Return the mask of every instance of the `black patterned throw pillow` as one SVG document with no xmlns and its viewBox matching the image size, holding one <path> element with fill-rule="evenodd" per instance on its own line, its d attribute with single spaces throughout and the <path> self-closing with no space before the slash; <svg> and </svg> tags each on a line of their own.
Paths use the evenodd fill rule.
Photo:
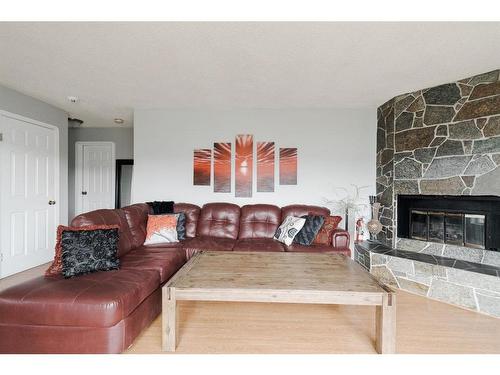
<svg viewBox="0 0 500 375">
<path fill-rule="evenodd" d="M 62 274 L 65 278 L 69 278 L 80 275 L 100 271 L 115 270 L 119 268 L 119 260 L 117 257 L 117 251 L 119 236 L 119 228 L 111 229 L 79 230 L 66 230 L 62 232 L 61 239 Z"/>
<path fill-rule="evenodd" d="M 301 217 L 306 220 L 304 225 L 297 235 L 294 238 L 293 242 L 299 244 L 308 246 L 312 244 L 316 236 L 323 225 L 325 220 L 324 216 L 314 215 L 305 215 Z"/>
<path fill-rule="evenodd" d="M 186 221 L 186 216 L 184 212 L 179 212 L 178 215 L 176 228 L 179 241 L 187 239 L 186 238 L 186 225 L 185 227 Z"/>
</svg>

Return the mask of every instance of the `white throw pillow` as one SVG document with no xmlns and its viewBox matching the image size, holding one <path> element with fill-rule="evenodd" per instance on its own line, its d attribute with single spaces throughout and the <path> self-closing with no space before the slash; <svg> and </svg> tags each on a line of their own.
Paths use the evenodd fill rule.
<svg viewBox="0 0 500 375">
<path fill-rule="evenodd" d="M 146 241 L 145 239 L 144 245 L 151 245 L 156 244 L 178 242 L 177 225 L 179 214 L 167 214 L 165 215 L 148 215 L 147 230 Z"/>
<path fill-rule="evenodd" d="M 287 216 L 283 222 L 279 227 L 276 232 L 274 238 L 275 239 L 289 246 L 292 244 L 294 238 L 302 228 L 306 222 L 305 218 L 296 217 L 292 216 Z"/>
</svg>

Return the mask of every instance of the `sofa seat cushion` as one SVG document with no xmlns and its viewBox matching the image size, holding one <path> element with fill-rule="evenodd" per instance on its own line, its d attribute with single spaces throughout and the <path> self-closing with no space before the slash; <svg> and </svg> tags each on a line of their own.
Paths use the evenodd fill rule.
<svg viewBox="0 0 500 375">
<path fill-rule="evenodd" d="M 305 252 L 322 253 L 330 253 L 341 254 L 345 255 L 350 256 L 350 250 L 347 248 L 336 248 L 330 245 L 324 245 L 314 244 L 307 246 L 299 244 L 294 243 L 291 245 L 286 247 L 285 251 L 290 252 L 300 252 L 307 253 Z"/>
<path fill-rule="evenodd" d="M 141 270 L 153 270 L 159 273 L 160 277 L 160 282 L 164 283 L 184 265 L 186 261 L 186 253 L 181 247 L 175 248 L 161 248 L 157 247 L 151 250 L 144 246 L 140 248 L 132 251 L 121 258 L 121 268 L 124 270 L 128 269 Z"/>
<path fill-rule="evenodd" d="M 183 247 L 185 251 L 187 259 L 190 259 L 192 256 L 201 251 L 232 251 L 233 248 L 237 240 L 232 239 L 211 237 L 206 236 L 200 236 L 193 238 L 182 241 Z"/>
<path fill-rule="evenodd" d="M 0 313 L 2 324 L 15 324 L 49 326 L 108 327 L 113 326 L 128 316 L 150 295 L 160 286 L 160 276 L 158 272 L 132 269 L 120 270 L 94 273 L 67 279 L 60 277 L 38 277 L 0 292 Z"/>
<path fill-rule="evenodd" d="M 183 241 L 182 245 L 184 249 L 189 250 L 204 251 L 202 250 L 211 251 L 232 251 L 235 244 L 237 240 L 227 238 L 223 238 L 204 236 L 197 236 L 197 237 Z"/>
<path fill-rule="evenodd" d="M 237 241 L 232 251 L 252 251 L 275 252 L 281 252 L 285 251 L 284 245 L 276 240 L 267 238 L 244 238 L 246 239 L 241 239 Z"/>
<path fill-rule="evenodd" d="M 139 247 L 138 248 L 138 249 L 142 249 L 150 251 L 162 251 L 166 249 L 182 249 L 183 247 L 183 243 L 186 241 L 178 241 L 180 242 L 163 243 L 159 244 L 143 245 Z"/>
</svg>

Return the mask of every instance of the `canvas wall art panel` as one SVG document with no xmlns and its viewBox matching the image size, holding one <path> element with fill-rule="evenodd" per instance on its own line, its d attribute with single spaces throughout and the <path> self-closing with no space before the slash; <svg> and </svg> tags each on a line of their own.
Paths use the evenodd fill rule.
<svg viewBox="0 0 500 375">
<path fill-rule="evenodd" d="M 280 148 L 279 158 L 280 157 L 279 165 L 280 171 L 279 170 L 280 185 L 297 185 L 297 148 Z"/>
<path fill-rule="evenodd" d="M 235 145 L 235 197 L 252 197 L 253 165 L 253 135 L 237 135 Z"/>
<path fill-rule="evenodd" d="M 257 192 L 274 192 L 274 185 L 275 163 L 275 142 L 257 142 Z"/>
<path fill-rule="evenodd" d="M 227 193 L 231 192 L 231 142 L 215 142 L 214 145 L 214 192 L 218 192 Z"/>
<path fill-rule="evenodd" d="M 193 185 L 203 186 L 210 186 L 211 182 L 211 163 L 212 149 L 195 149 L 194 152 Z"/>
</svg>

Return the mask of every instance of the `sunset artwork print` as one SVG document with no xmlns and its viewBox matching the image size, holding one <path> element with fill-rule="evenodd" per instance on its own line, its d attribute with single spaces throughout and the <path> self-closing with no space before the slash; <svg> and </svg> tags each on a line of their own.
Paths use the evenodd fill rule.
<svg viewBox="0 0 500 375">
<path fill-rule="evenodd" d="M 195 149 L 194 152 L 194 163 L 193 184 L 200 186 L 210 186 L 211 182 L 211 156 L 212 152 L 211 149 Z"/>
<path fill-rule="evenodd" d="M 279 174 L 280 178 L 280 185 L 297 185 L 297 148 L 280 148 L 280 170 Z"/>
<path fill-rule="evenodd" d="M 274 192 L 274 179 L 275 153 L 275 142 L 257 142 L 257 192 Z"/>
<path fill-rule="evenodd" d="M 194 149 L 194 161 L 193 184 L 200 186 L 211 186 L 213 173 L 213 193 L 232 193 L 233 174 L 234 172 L 235 197 L 247 198 L 252 197 L 254 188 L 253 176 L 254 158 L 256 169 L 256 184 L 255 191 L 259 193 L 275 192 L 275 174 L 279 173 L 279 185 L 297 185 L 297 159 L 298 155 L 297 148 L 278 148 L 275 141 L 258 141 L 254 152 L 254 136 L 249 134 L 240 134 L 235 137 L 234 149 L 232 142 L 213 142 L 213 149 Z M 279 157 L 279 172 L 276 170 L 277 156 Z"/>
<path fill-rule="evenodd" d="M 235 160 L 235 197 L 252 197 L 252 185 L 253 163 L 253 135 L 236 135 Z"/>
<path fill-rule="evenodd" d="M 214 143 L 214 192 L 219 192 L 226 193 L 231 192 L 231 143 L 217 142 L 219 143 Z"/>
</svg>

